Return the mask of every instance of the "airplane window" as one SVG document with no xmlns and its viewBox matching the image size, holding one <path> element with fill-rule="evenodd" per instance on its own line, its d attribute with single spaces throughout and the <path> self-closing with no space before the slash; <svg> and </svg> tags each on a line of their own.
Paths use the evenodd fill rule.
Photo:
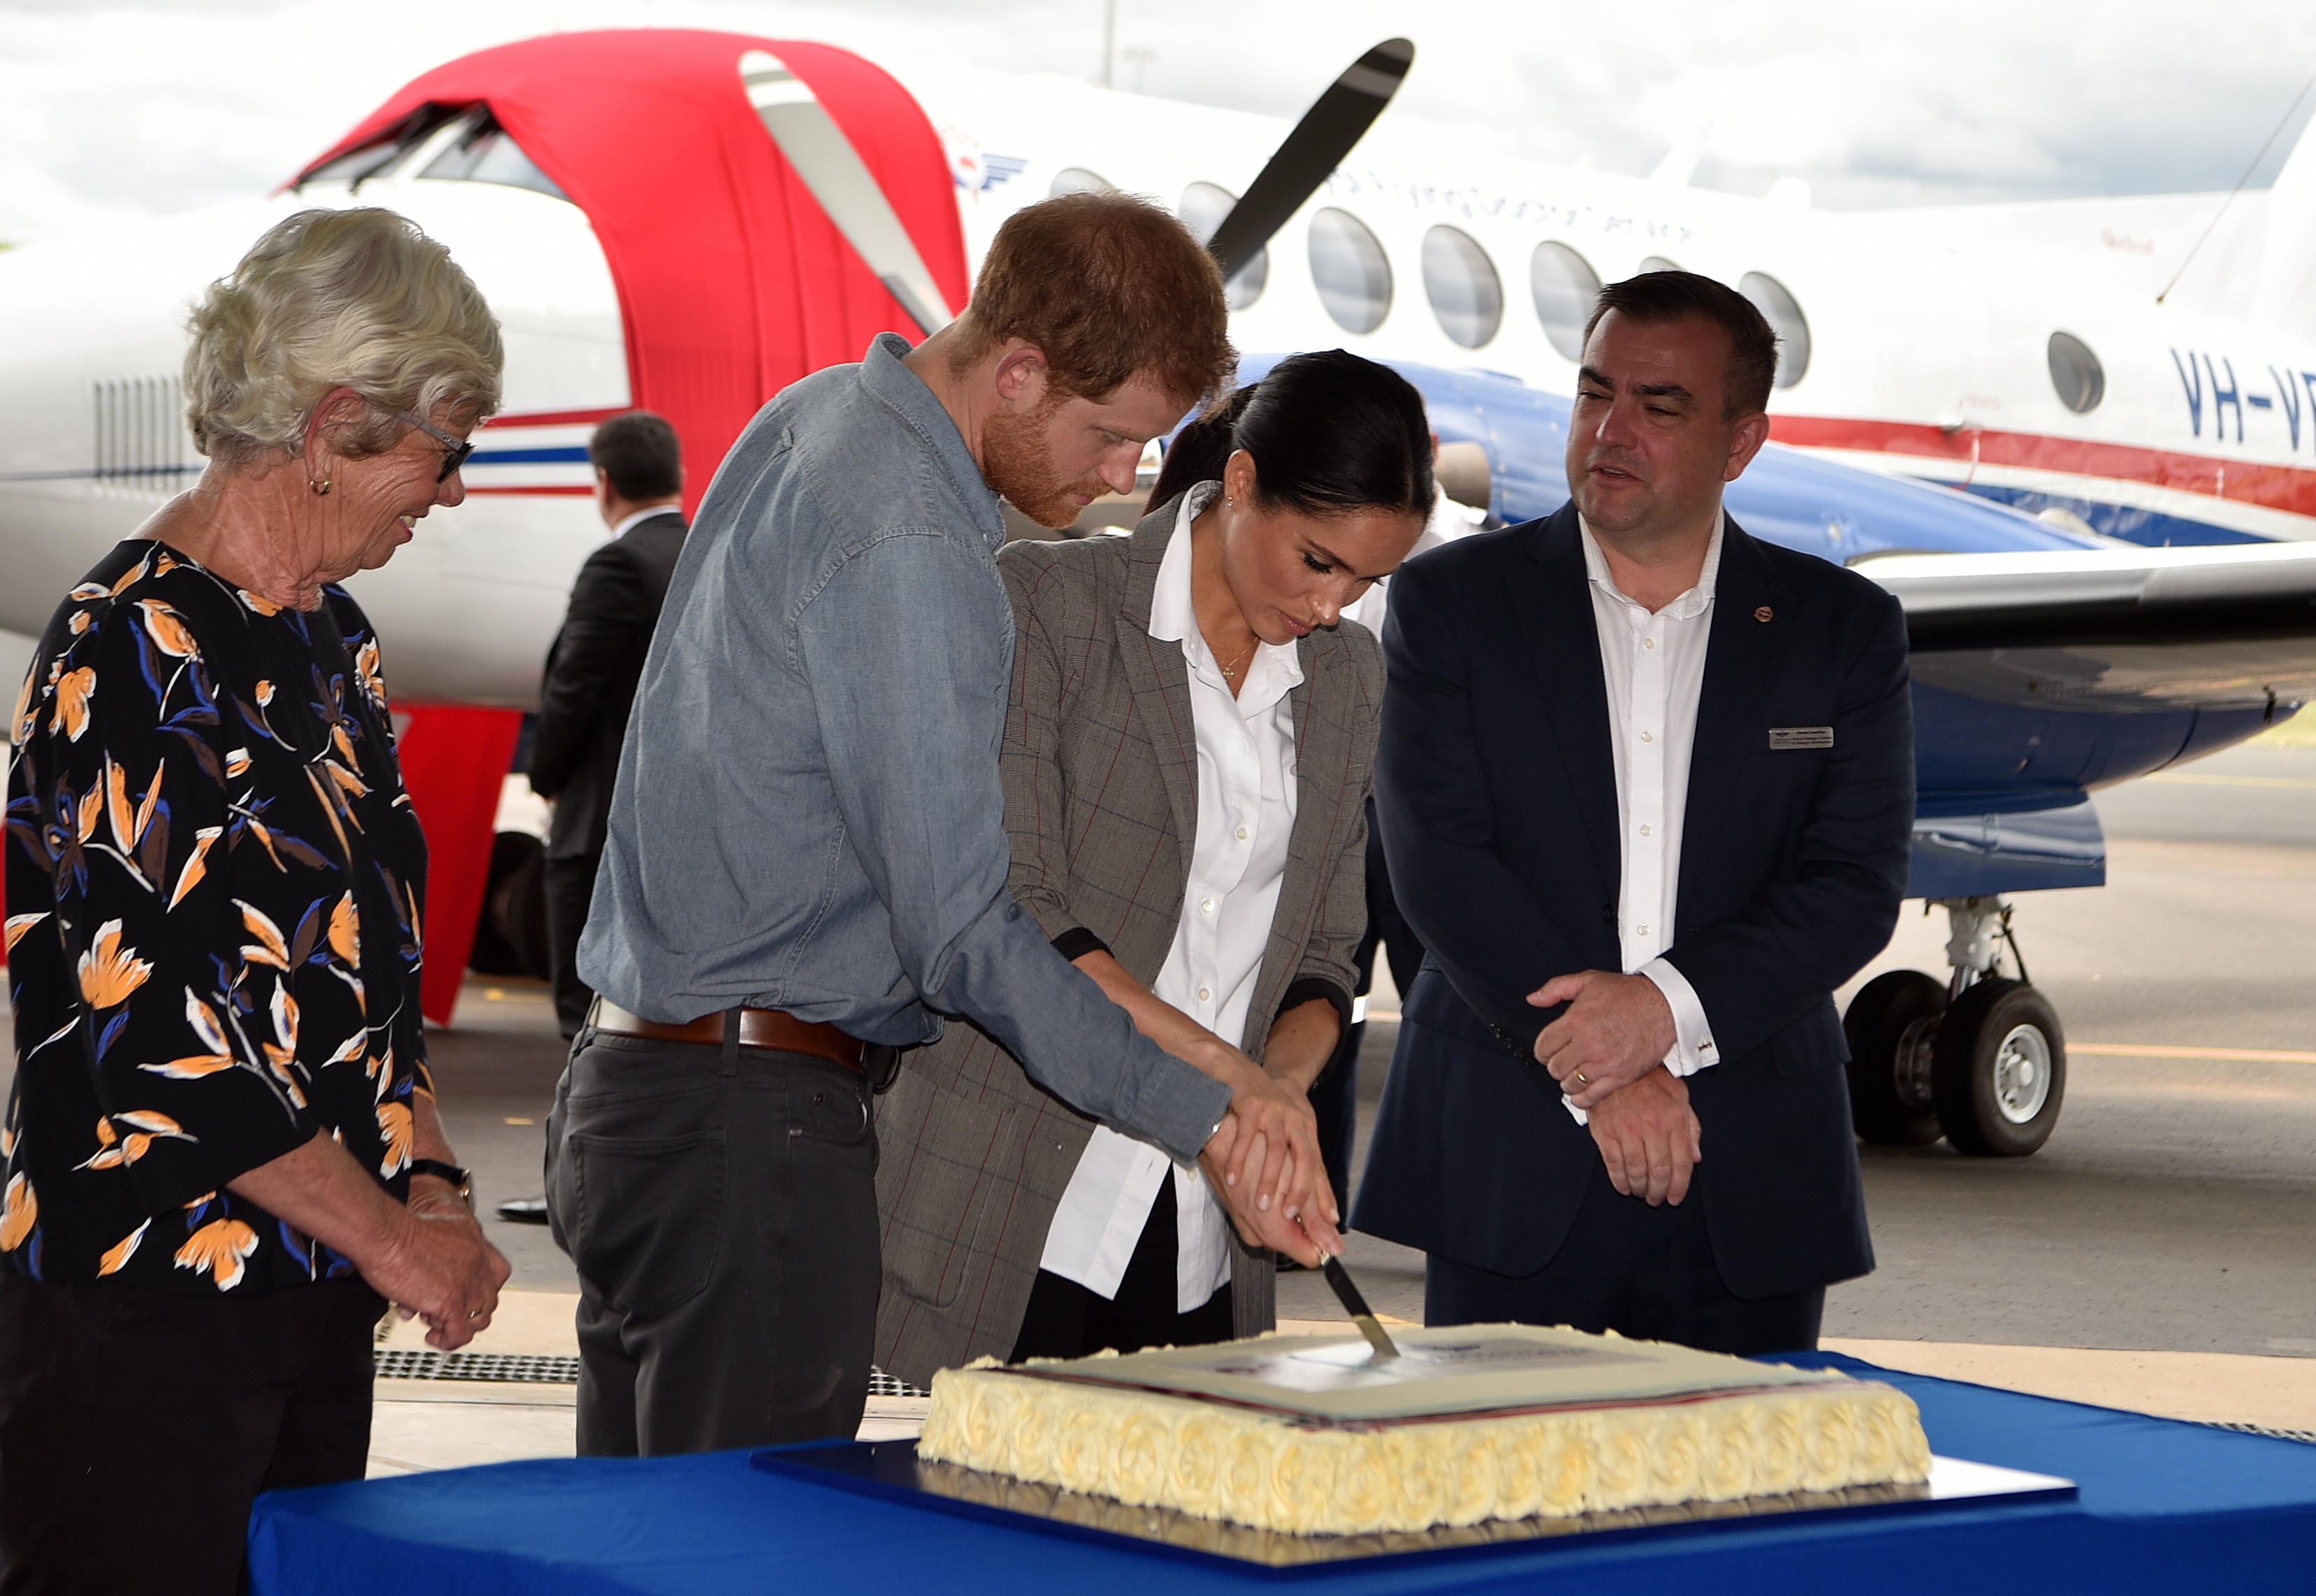
<svg viewBox="0 0 2316 1596">
<path fill-rule="evenodd" d="M 1461 347 L 1476 349 L 1489 343 L 1501 327 L 1504 299 L 1499 275 L 1483 246 L 1461 230 L 1442 225 L 1431 227 L 1425 236 L 1421 252 L 1421 268 L 1427 299 L 1443 331 Z"/>
<path fill-rule="evenodd" d="M 2104 371 L 2098 358 L 2082 340 L 2066 332 L 2053 332 L 2047 344 L 2048 370 L 2060 399 L 2072 412 L 2084 415 L 2097 408 L 2104 397 Z"/>
<path fill-rule="evenodd" d="M 353 182 L 372 175 L 400 152 L 400 145 L 389 140 L 362 147 L 325 164 L 311 173 L 306 182 Z"/>
<path fill-rule="evenodd" d="M 1313 214 L 1308 231 L 1310 266 L 1315 287 L 1329 315 L 1347 331 L 1362 334 L 1375 330 L 1385 319 L 1393 299 L 1393 273 L 1382 246 L 1372 232 L 1356 218 L 1339 209 L 1326 208 Z"/>
<path fill-rule="evenodd" d="M 1682 270 L 1678 263 L 1665 257 L 1652 255 L 1643 258 L 1639 264 L 1636 274 L 1656 272 Z"/>
<path fill-rule="evenodd" d="M 1581 360 L 1584 326 L 1602 285 L 1598 274 L 1581 254 L 1564 244 L 1550 241 L 1538 245 L 1531 258 L 1531 290 L 1535 310 L 1550 343 L 1563 357 L 1572 361 Z"/>
<path fill-rule="evenodd" d="M 568 201 L 568 197 L 520 147 L 486 111 L 475 116 L 459 136 L 417 175 L 423 179 L 471 181 L 525 188 Z"/>
<path fill-rule="evenodd" d="M 1056 175 L 1049 189 L 1049 198 L 1083 192 L 1110 192 L 1115 186 L 1099 174 L 1084 168 L 1067 167 Z"/>
<path fill-rule="evenodd" d="M 1237 202 L 1237 197 L 1219 185 L 1200 182 L 1188 185 L 1178 208 L 1179 218 L 1202 245 L 1209 240 Z M 1260 251 L 1225 285 L 1227 307 L 1234 311 L 1249 308 L 1259 299 L 1267 283 L 1268 249 Z"/>
<path fill-rule="evenodd" d="M 1802 380 L 1808 368 L 1812 352 L 1811 334 L 1796 299 L 1777 280 L 1760 272 L 1748 272 L 1740 280 L 1739 290 L 1763 315 L 1778 338 L 1777 361 L 1774 386 L 1787 389 Z"/>
</svg>

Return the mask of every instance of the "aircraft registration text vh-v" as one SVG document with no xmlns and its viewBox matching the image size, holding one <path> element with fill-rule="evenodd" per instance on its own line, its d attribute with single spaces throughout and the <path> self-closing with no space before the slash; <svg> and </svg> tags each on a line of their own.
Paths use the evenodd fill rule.
<svg viewBox="0 0 2316 1596">
<path fill-rule="evenodd" d="M 1739 286 L 1781 334 L 1771 444 L 1727 495 L 1732 513 L 1755 535 L 1859 568 L 1902 600 L 1911 637 L 1920 790 L 1911 893 L 1947 909 L 1951 973 L 1882 976 L 1849 1008 L 1853 1111 L 1868 1139 L 2015 1155 L 2041 1146 L 2061 1111 L 2066 1062 L 2059 1018 L 2018 970 L 2006 893 L 2103 883 L 2106 849 L 2089 792 L 2243 739 L 2316 693 L 2316 141 L 2304 138 L 2267 195 L 2180 197 L 1841 215 L 1814 211 L 1794 183 L 1757 201 L 1686 187 L 1693 150 L 1644 180 L 1437 152 L 1411 129 L 1374 124 L 1413 61 L 1412 46 L 1392 40 L 1354 63 L 1292 129 L 1269 119 L 960 68 L 893 71 L 826 45 L 671 30 L 558 35 L 468 55 L 411 83 L 272 196 L 0 255 L 0 626 L 35 634 L 84 571 L 196 472 L 177 386 L 188 305 L 276 218 L 301 206 L 387 205 L 444 242 L 485 292 L 506 333 L 505 410 L 479 432 L 461 506 L 436 511 L 393 564 L 352 584 L 384 638 L 407 780 L 434 854 L 426 1010 L 447 1019 L 481 907 L 499 787 L 574 574 L 595 539 L 583 441 L 596 421 L 635 405 L 667 415 L 683 437 L 696 496 L 751 414 L 791 380 L 860 354 L 879 331 L 921 335 L 950 317 L 994 228 L 1020 205 L 1075 186 L 1114 185 L 1171 203 L 1222 261 L 1249 376 L 1290 351 L 1341 345 L 1396 364 L 1426 395 L 1450 493 L 1501 522 L 1547 514 L 1567 495 L 1562 464 L 1583 317 L 1601 281 L 1676 263 Z"/>
</svg>

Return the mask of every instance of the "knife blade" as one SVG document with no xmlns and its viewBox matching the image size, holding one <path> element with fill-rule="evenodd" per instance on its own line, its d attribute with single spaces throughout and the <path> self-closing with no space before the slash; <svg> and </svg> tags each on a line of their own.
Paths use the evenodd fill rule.
<svg viewBox="0 0 2316 1596">
<path fill-rule="evenodd" d="M 1394 1360 L 1400 1356 L 1398 1350 L 1371 1310 L 1338 1257 L 1321 1253 L 1321 1271 L 1344 1307 L 1378 1357 Z"/>
</svg>

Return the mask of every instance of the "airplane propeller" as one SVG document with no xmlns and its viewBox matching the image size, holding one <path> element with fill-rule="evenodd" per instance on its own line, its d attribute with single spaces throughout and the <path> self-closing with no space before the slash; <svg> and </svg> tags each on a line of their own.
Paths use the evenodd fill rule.
<svg viewBox="0 0 2316 1596">
<path fill-rule="evenodd" d="M 1415 47 L 1405 38 L 1393 38 L 1377 44 L 1341 74 L 1306 112 L 1208 240 L 1207 247 L 1219 264 L 1225 282 L 1252 262 L 1273 236 L 1332 174 L 1390 103 L 1412 66 Z"/>
<path fill-rule="evenodd" d="M 770 136 L 837 227 L 923 334 L 929 336 L 954 318 L 901 219 L 853 146 L 809 86 L 776 57 L 762 49 L 749 49 L 738 62 L 744 87 Z"/>
</svg>

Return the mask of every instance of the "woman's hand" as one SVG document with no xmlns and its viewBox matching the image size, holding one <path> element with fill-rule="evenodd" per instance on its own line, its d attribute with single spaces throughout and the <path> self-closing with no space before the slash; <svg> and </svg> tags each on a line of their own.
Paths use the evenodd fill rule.
<svg viewBox="0 0 2316 1596">
<path fill-rule="evenodd" d="M 1247 1244 L 1278 1249 L 1309 1265 L 1316 1263 L 1316 1251 L 1341 1252 L 1340 1213 L 1318 1147 L 1315 1115 L 1300 1088 L 1272 1077 L 1235 1049 L 1226 1049 L 1228 1060 L 1190 1060 L 1233 1088 L 1234 1096 L 1225 1121 L 1201 1155 L 1201 1164 Z"/>
<path fill-rule="evenodd" d="M 444 1182 L 437 1182 L 450 1197 L 447 1204 L 435 1195 L 413 1192 L 403 1242 L 362 1271 L 365 1279 L 407 1316 L 415 1315 L 428 1323 L 427 1344 L 443 1351 L 456 1350 L 489 1325 L 511 1267 L 484 1235 L 478 1221 Z"/>
</svg>

